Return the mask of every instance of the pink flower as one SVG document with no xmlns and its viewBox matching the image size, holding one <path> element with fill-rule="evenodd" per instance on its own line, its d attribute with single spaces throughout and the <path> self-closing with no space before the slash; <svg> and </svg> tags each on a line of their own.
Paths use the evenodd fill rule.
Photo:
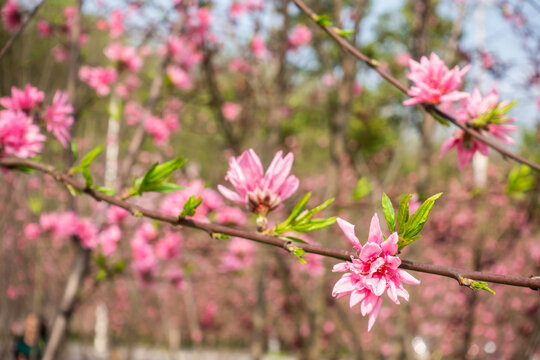
<svg viewBox="0 0 540 360">
<path fill-rule="evenodd" d="M 227 271 L 235 271 L 240 270 L 254 263 L 254 254 L 256 249 L 255 245 L 251 242 L 244 239 L 235 238 L 229 243 L 228 250 L 223 258 L 222 267 Z"/>
<path fill-rule="evenodd" d="M 46 37 L 50 35 L 51 33 L 51 27 L 49 23 L 47 21 L 43 20 L 39 20 L 37 23 L 36 27 L 39 35 L 41 37 Z"/>
<path fill-rule="evenodd" d="M 4 27 L 8 30 L 13 32 L 21 25 L 22 21 L 22 15 L 18 8 L 18 4 L 16 0 L 8 0 L 2 8 L 1 12 L 2 18 L 3 23 L 4 21 Z"/>
<path fill-rule="evenodd" d="M 229 160 L 229 169 L 225 179 L 231 182 L 236 192 L 230 190 L 222 185 L 218 185 L 218 190 L 229 200 L 239 203 L 246 204 L 250 211 L 259 214 L 265 214 L 279 206 L 281 202 L 291 196 L 297 190 L 299 183 L 297 176 L 289 175 L 294 158 L 292 153 L 288 154 L 282 159 L 282 151 L 277 152 L 272 162 L 263 177 L 263 168 L 260 159 L 252 149 L 241 154 L 238 158 L 232 157 Z"/>
<path fill-rule="evenodd" d="M 332 87 L 336 85 L 337 84 L 337 80 L 336 79 L 333 75 L 329 74 L 326 74 L 322 76 L 321 80 L 324 86 L 325 85 L 327 87 Z"/>
<path fill-rule="evenodd" d="M 123 115 L 127 125 L 132 126 L 137 124 L 142 119 L 143 111 L 143 107 L 138 103 L 134 101 L 128 101 L 125 105 Z"/>
<path fill-rule="evenodd" d="M 116 225 L 109 226 L 103 231 L 99 234 L 98 238 L 98 242 L 102 249 L 103 255 L 108 257 L 112 255 L 116 251 L 118 242 L 119 242 L 122 236 L 122 232 L 120 228 Z"/>
<path fill-rule="evenodd" d="M 135 271 L 141 282 L 146 283 L 152 280 L 155 268 L 157 264 L 157 260 L 155 255 L 154 250 L 150 244 L 148 244 L 146 240 L 136 235 L 132 240 L 131 243 L 133 261 L 132 262 L 132 266 Z"/>
<path fill-rule="evenodd" d="M 107 209 L 107 214 L 106 216 L 108 225 L 109 224 L 115 224 L 120 222 L 126 218 L 129 214 L 129 211 L 126 210 L 122 208 L 115 206 L 110 206 L 108 210 Z"/>
<path fill-rule="evenodd" d="M 390 299 L 396 304 L 400 303 L 398 297 L 401 297 L 408 301 L 409 295 L 401 283 L 419 284 L 418 280 L 405 271 L 399 268 L 401 261 L 396 255 L 398 248 L 398 235 L 394 232 L 384 241 L 377 214 L 372 217 L 367 244 L 362 246 L 354 232 L 354 225 L 338 217 L 338 224 L 354 248 L 358 250 L 358 258 L 352 257 L 350 262 L 339 263 L 334 266 L 333 272 L 346 272 L 335 285 L 331 295 L 339 297 L 350 295 L 350 308 L 360 303 L 362 316 L 369 314 L 368 331 L 370 331 L 379 313 L 382 303 L 382 295 L 386 291 Z"/>
<path fill-rule="evenodd" d="M 29 239 L 36 239 L 40 234 L 40 229 L 39 225 L 34 223 L 31 223 L 26 225 L 24 230 L 25 234 L 25 236 Z"/>
<path fill-rule="evenodd" d="M 130 46 L 124 46 L 118 43 L 113 43 L 108 46 L 104 49 L 104 53 L 111 61 L 116 63 L 117 67 L 120 71 L 126 67 L 129 71 L 136 72 L 141 68 L 142 64 L 142 59 L 138 56 L 135 48 Z"/>
<path fill-rule="evenodd" d="M 489 52 L 485 51 L 481 51 L 482 65 L 483 68 L 486 69 L 490 69 L 495 65 L 495 61 L 493 56 Z"/>
<path fill-rule="evenodd" d="M 242 106 L 238 104 L 231 102 L 225 102 L 222 107 L 222 111 L 223 115 L 227 120 L 232 121 L 236 120 L 237 118 L 240 114 L 242 110 Z"/>
<path fill-rule="evenodd" d="M 472 161 L 475 152 L 478 151 L 483 155 L 487 156 L 489 152 L 489 147 L 485 144 L 481 142 L 476 140 L 462 130 L 458 129 L 451 138 L 447 139 L 442 145 L 441 150 L 440 157 L 444 156 L 448 151 L 455 147 L 457 148 L 457 152 L 459 169 L 462 170 Z"/>
<path fill-rule="evenodd" d="M 230 61 L 230 62 L 228 67 L 230 72 L 242 72 L 246 73 L 249 71 L 250 67 L 249 63 L 244 60 L 240 58 L 235 58 Z"/>
<path fill-rule="evenodd" d="M 160 239 L 156 245 L 156 252 L 158 256 L 164 259 L 171 259 L 175 257 L 180 253 L 180 249 L 182 238 L 178 235 L 169 231 L 162 239 Z"/>
<path fill-rule="evenodd" d="M 118 77 L 116 70 L 112 68 L 106 68 L 96 67 L 82 66 L 79 70 L 79 77 L 82 81 L 87 83 L 90 87 L 94 88 L 99 96 L 107 96 L 110 92 L 110 85 L 116 81 Z"/>
<path fill-rule="evenodd" d="M 190 90 L 192 86 L 192 81 L 190 75 L 179 66 L 169 66 L 167 69 L 167 73 L 171 81 L 175 86 L 181 90 Z"/>
<path fill-rule="evenodd" d="M 57 45 L 51 49 L 51 53 L 54 58 L 56 62 L 61 63 L 67 60 L 69 56 L 69 51 L 61 45 Z"/>
<path fill-rule="evenodd" d="M 5 155 L 11 155 L 23 158 L 28 158 L 36 155 L 42 150 L 42 143 L 46 140 L 45 136 L 40 133 L 39 128 L 33 124 L 31 117 L 20 111 L 0 110 L 0 156 Z"/>
<path fill-rule="evenodd" d="M 121 10 L 117 9 L 113 11 L 112 11 L 111 15 L 109 19 L 110 37 L 114 39 L 119 37 L 123 35 L 124 31 L 123 18 L 123 14 Z"/>
<path fill-rule="evenodd" d="M 404 53 L 397 54 L 394 59 L 397 65 L 399 66 L 406 67 L 411 59 L 411 57 L 409 53 L 407 52 L 402 52 Z"/>
<path fill-rule="evenodd" d="M 476 87 L 472 94 L 463 101 L 461 108 L 456 111 L 456 119 L 463 122 L 468 122 L 477 129 L 486 131 L 501 141 L 512 145 L 516 142 L 506 134 L 515 131 L 517 127 L 509 124 L 515 121 L 513 118 L 508 118 L 505 114 L 501 115 L 491 115 L 492 111 L 498 107 L 504 107 L 510 103 L 506 101 L 499 103 L 497 91 L 495 89 L 483 97 Z"/>
<path fill-rule="evenodd" d="M 170 131 L 166 123 L 161 119 L 154 116 L 150 116 L 145 119 L 144 127 L 147 132 L 153 136 L 155 143 L 159 146 L 164 145 L 167 141 L 170 135 Z"/>
<path fill-rule="evenodd" d="M 291 31 L 288 37 L 288 43 L 291 49 L 296 50 L 301 46 L 307 44 L 311 40 L 312 36 L 311 32 L 308 27 L 302 24 L 298 24 Z"/>
<path fill-rule="evenodd" d="M 87 249 L 94 249 L 98 244 L 98 229 L 96 225 L 89 219 L 84 219 L 78 221 L 75 226 L 74 233 L 80 240 L 83 247 Z"/>
<path fill-rule="evenodd" d="M 239 1 L 233 1 L 229 8 L 228 15 L 231 19 L 236 19 L 243 15 L 248 10 L 245 4 Z"/>
<path fill-rule="evenodd" d="M 185 69 L 190 70 L 197 64 L 201 62 L 203 58 L 202 52 L 197 51 L 197 45 L 193 42 L 183 37 L 176 36 L 172 36 L 167 38 L 166 45 L 166 49 L 160 52 L 166 52 L 174 63 L 181 66 Z"/>
<path fill-rule="evenodd" d="M 41 91 L 29 84 L 27 84 L 23 90 L 18 89 L 14 87 L 11 88 L 11 97 L 4 97 L 0 98 L 0 105 L 1 105 L 10 110 L 17 111 L 22 111 L 28 114 L 32 110 L 40 107 L 44 99 L 45 94 Z"/>
<path fill-rule="evenodd" d="M 65 148 L 70 141 L 71 137 L 69 132 L 75 119 L 71 116 L 73 112 L 73 107 L 69 102 L 67 93 L 61 91 L 57 91 L 54 96 L 52 105 L 47 107 L 46 108 L 45 118 L 47 131 L 52 132 Z"/>
<path fill-rule="evenodd" d="M 179 269 L 170 269 L 172 270 L 168 271 L 166 275 L 172 285 L 178 289 L 182 289 L 183 287 L 183 278 L 182 271 Z"/>
<path fill-rule="evenodd" d="M 56 239 L 60 239 L 75 234 L 76 225 L 78 222 L 77 216 L 72 212 L 66 212 L 64 213 L 45 213 L 40 216 L 40 226 L 42 230 L 46 232 L 49 230 Z"/>
<path fill-rule="evenodd" d="M 406 75 L 410 80 L 416 84 L 407 92 L 412 98 L 404 101 L 402 105 L 414 105 L 422 103 L 433 104 L 437 104 L 445 102 L 452 102 L 460 100 L 467 97 L 467 93 L 463 92 L 457 91 L 462 85 L 462 79 L 466 72 L 470 69 L 470 65 L 465 66 L 461 71 L 458 66 L 450 71 L 443 61 L 433 52 L 429 59 L 423 55 L 419 63 L 413 60 L 409 60 L 410 72 Z"/>
<path fill-rule="evenodd" d="M 244 225 L 246 222 L 246 216 L 243 211 L 236 207 L 224 207 L 219 209 L 216 217 L 216 222 L 223 224 L 232 224 L 240 226 Z"/>
<path fill-rule="evenodd" d="M 250 43 L 250 47 L 252 52 L 254 56 L 258 58 L 264 58 L 267 52 L 265 40 L 258 34 L 255 34 L 252 38 Z"/>
</svg>

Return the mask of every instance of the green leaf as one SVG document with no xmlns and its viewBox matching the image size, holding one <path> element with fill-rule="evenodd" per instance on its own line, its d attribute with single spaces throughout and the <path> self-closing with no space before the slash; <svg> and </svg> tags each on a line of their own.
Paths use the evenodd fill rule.
<svg viewBox="0 0 540 360">
<path fill-rule="evenodd" d="M 357 182 L 353 192 L 353 196 L 354 200 L 359 200 L 371 193 L 372 189 L 371 185 L 368 178 L 366 177 L 362 177 Z"/>
<path fill-rule="evenodd" d="M 412 196 L 411 194 L 407 194 L 401 199 L 398 210 L 397 219 L 398 234 L 400 235 L 404 233 L 403 232 L 405 225 L 408 220 L 409 216 L 409 201 Z"/>
<path fill-rule="evenodd" d="M 304 253 L 305 253 L 304 249 L 298 247 L 294 247 L 292 252 L 298 259 L 302 264 L 306 265 L 307 263 L 303 257 Z"/>
<path fill-rule="evenodd" d="M 136 196 L 140 196 L 145 192 L 157 192 L 166 193 L 175 191 L 181 189 L 181 187 L 167 181 L 172 173 L 180 168 L 186 163 L 182 156 L 171 161 L 162 164 L 156 163 L 147 171 L 143 177 L 138 178 L 134 181 L 134 185 L 130 191 L 130 194 Z"/>
<path fill-rule="evenodd" d="M 124 260 L 120 260 L 115 264 L 113 268 L 113 272 L 116 274 L 119 274 L 123 272 L 126 266 L 126 261 Z"/>
<path fill-rule="evenodd" d="M 353 35 L 354 34 L 354 30 L 351 30 L 337 29 L 338 28 L 334 29 L 337 34 L 343 37 L 349 37 Z"/>
<path fill-rule="evenodd" d="M 308 220 L 309 220 L 318 212 L 323 210 L 334 202 L 335 198 L 331 198 L 320 205 L 308 211 L 304 211 L 296 218 L 296 222 L 302 222 Z"/>
<path fill-rule="evenodd" d="M 76 161 L 78 158 L 78 149 L 77 144 L 75 139 L 73 139 L 70 145 L 74 160 Z"/>
<path fill-rule="evenodd" d="M 434 195 L 427 199 L 409 219 L 406 225 L 406 229 L 403 235 L 404 238 L 411 238 L 418 234 L 422 229 L 435 202 L 443 193 L 439 193 Z"/>
<path fill-rule="evenodd" d="M 31 212 L 35 214 L 39 214 L 42 210 L 43 208 L 43 199 L 39 197 L 31 197 L 28 201 L 28 207 L 30 208 Z"/>
<path fill-rule="evenodd" d="M 476 281 L 472 280 L 471 283 L 470 287 L 474 289 L 484 290 L 491 293 L 491 294 L 496 295 L 496 294 L 493 290 L 488 287 L 487 283 L 483 282 Z"/>
<path fill-rule="evenodd" d="M 183 209 L 180 215 L 179 216 L 180 218 L 184 218 L 187 216 L 193 216 L 198 206 L 202 203 L 203 199 L 202 197 L 197 197 L 196 195 L 192 195 L 185 203 L 183 207 Z"/>
<path fill-rule="evenodd" d="M 278 235 L 289 232 L 307 232 L 323 228 L 331 225 L 336 222 L 336 218 L 320 219 L 311 219 L 315 214 L 329 206 L 335 199 L 330 199 L 310 210 L 303 210 L 312 193 L 307 193 L 296 205 L 289 216 L 285 221 L 271 229 L 270 232 L 276 235 Z"/>
<path fill-rule="evenodd" d="M 514 167 L 510 172 L 508 176 L 508 182 L 506 192 L 511 195 L 522 198 L 525 194 L 523 193 L 529 191 L 535 186 L 536 179 L 529 166 L 525 165 L 520 165 Z"/>
<path fill-rule="evenodd" d="M 332 22 L 330 20 L 328 15 L 324 14 L 320 15 L 314 15 L 313 18 L 317 24 L 321 25 L 322 26 L 331 26 L 332 24 Z"/>
<path fill-rule="evenodd" d="M 312 194 L 313 193 L 309 192 L 297 203 L 291 212 L 291 213 L 287 219 L 284 223 L 286 225 L 290 224 L 292 221 L 294 219 L 298 216 L 303 209 L 307 203 Z"/>
<path fill-rule="evenodd" d="M 100 269 L 106 269 L 106 260 L 105 256 L 101 253 L 98 253 L 95 258 L 95 262 Z"/>
<path fill-rule="evenodd" d="M 95 276 L 96 281 L 99 282 L 100 282 L 106 279 L 108 275 L 107 271 L 105 269 L 102 269 L 98 270 Z"/>
<path fill-rule="evenodd" d="M 395 212 L 391 201 L 388 196 L 384 193 L 383 192 L 382 201 L 382 207 L 384 215 L 390 231 L 392 234 L 395 230 Z"/>
<path fill-rule="evenodd" d="M 80 163 L 81 167 L 85 168 L 89 167 L 96 157 L 100 154 L 103 149 L 103 146 L 98 146 L 98 147 L 94 149 L 82 158 Z"/>
<path fill-rule="evenodd" d="M 85 182 L 85 187 L 87 188 L 91 188 L 93 185 L 93 179 L 90 171 L 88 167 L 83 167 L 82 172 L 84 178 L 86 183 Z"/>
<path fill-rule="evenodd" d="M 304 244 L 308 244 L 307 242 L 299 238 L 290 236 L 286 236 L 285 238 L 291 241 L 296 242 L 302 243 Z"/>
<path fill-rule="evenodd" d="M 115 194 L 115 190 L 109 187 L 105 187 L 103 186 L 101 187 L 96 187 L 95 190 L 110 196 L 114 196 Z"/>
</svg>

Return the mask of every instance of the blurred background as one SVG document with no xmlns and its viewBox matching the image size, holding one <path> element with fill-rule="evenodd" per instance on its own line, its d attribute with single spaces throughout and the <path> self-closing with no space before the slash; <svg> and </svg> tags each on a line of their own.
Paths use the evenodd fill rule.
<svg viewBox="0 0 540 360">
<path fill-rule="evenodd" d="M 91 166 L 96 182 L 121 191 L 156 162 L 182 156 L 188 160 L 174 180 L 185 188 L 173 194 L 147 194 L 129 201 L 175 215 L 191 194 L 203 195 L 195 218 L 256 230 L 253 216 L 220 196 L 215 186 L 224 184 L 229 158 L 253 147 L 266 168 L 278 149 L 295 155 L 292 173 L 300 178 L 300 190 L 268 219 L 274 224 L 283 220 L 305 192 L 312 191 L 311 207 L 333 197 L 337 201 L 324 211 L 324 217 L 339 215 L 355 225 L 358 238 L 366 242 L 370 218 L 379 211 L 382 192 L 389 195 L 395 206 L 403 194 L 412 193 L 415 203 L 442 191 L 419 240 L 400 255 L 403 259 L 498 273 L 528 276 L 540 273 L 539 176 L 491 151 L 489 158 L 479 156 L 460 173 L 455 150 L 440 159 L 440 143 L 454 132 L 418 109 L 400 105 L 406 97 L 342 50 L 289 0 L 140 1 L 46 0 L 14 44 L 0 59 L 0 95 L 8 97 L 12 88 L 31 84 L 45 93 L 49 104 L 56 90 L 67 90 L 75 109 L 73 135 L 81 155 L 100 145 L 107 147 Z M 62 349 L 65 359 L 184 359 L 227 358 L 371 359 L 540 359 L 540 297 L 532 290 L 493 284 L 496 295 L 460 287 L 454 280 L 415 272 L 422 284 L 408 287 L 410 302 L 397 305 L 385 298 L 377 323 L 369 334 L 359 308 L 349 309 L 348 300 L 331 298 L 331 289 L 340 276 L 330 271 L 337 261 L 307 254 L 305 266 L 284 251 L 237 239 L 213 239 L 206 234 L 124 215 L 82 196 L 74 198 L 50 176 L 5 171 L 0 174 L 0 358 L 11 357 L 14 335 L 24 331 L 28 313 L 38 314 L 50 334 L 69 277 L 81 251 L 60 229 L 72 220 L 66 213 L 76 208 L 78 220 L 99 234 L 113 227 L 121 232 L 116 249 L 99 249 L 87 255 L 89 261 Z M 540 162 L 540 28 L 540 0 L 481 1 L 433 0 L 310 0 L 305 3 L 343 29 L 350 30 L 349 41 L 407 85 L 408 61 L 435 52 L 450 66 L 472 64 L 464 87 L 469 91 L 498 89 L 501 100 L 519 100 L 511 114 L 519 127 L 511 150 Z M 350 244 L 336 226 L 312 233 L 303 240 L 333 248 L 350 250 Z M 74 161 L 58 141 L 49 140 L 40 159 L 64 170 Z M 84 67 L 114 69 L 119 76 L 105 88 L 97 89 L 85 75 Z M 112 44 L 134 47 L 130 62 L 112 61 L 104 51 Z M 132 243 L 141 236 L 149 240 L 151 254 L 141 260 Z M 19 14 L 23 20 L 39 2 L 18 0 Z M 3 47 L 14 33 L 3 20 L 0 38 Z"/>
</svg>

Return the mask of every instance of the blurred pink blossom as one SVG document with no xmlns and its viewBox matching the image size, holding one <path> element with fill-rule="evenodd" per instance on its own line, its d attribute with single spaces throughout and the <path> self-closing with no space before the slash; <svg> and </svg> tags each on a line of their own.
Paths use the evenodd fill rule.
<svg viewBox="0 0 540 360">
<path fill-rule="evenodd" d="M 115 69 L 111 68 L 93 67 L 86 66 L 82 66 L 79 70 L 79 77 L 82 81 L 87 83 L 91 87 L 95 89 L 98 95 L 103 96 L 107 96 L 110 92 L 110 85 L 116 81 L 118 77 L 118 74 Z"/>
<path fill-rule="evenodd" d="M 170 135 L 170 131 L 166 123 L 160 118 L 154 116 L 150 116 L 145 119 L 144 127 L 147 132 L 153 136 L 156 145 L 160 146 L 164 145 L 167 141 Z"/>
<path fill-rule="evenodd" d="M 229 8 L 228 12 L 228 16 L 233 19 L 236 19 L 243 15 L 248 9 L 244 3 L 240 1 L 233 1 Z"/>
<path fill-rule="evenodd" d="M 158 256 L 164 259 L 171 259 L 177 256 L 180 252 L 180 248 L 182 240 L 181 236 L 172 232 L 168 232 L 165 236 L 158 241 L 156 245 L 156 252 Z"/>
<path fill-rule="evenodd" d="M 246 216 L 244 212 L 237 207 L 224 207 L 219 209 L 216 218 L 216 222 L 223 224 L 231 224 L 241 226 L 246 223 Z"/>
<path fill-rule="evenodd" d="M 398 250 L 398 236 L 395 232 L 389 236 L 387 240 L 384 240 L 377 214 L 375 214 L 371 221 L 367 243 L 363 247 L 354 232 L 354 225 L 338 217 L 338 224 L 347 238 L 358 251 L 358 258 L 351 258 L 351 261 L 336 264 L 333 269 L 334 272 L 346 272 L 335 285 L 331 295 L 339 297 L 350 295 L 350 308 L 360 303 L 362 316 L 369 314 L 368 332 L 370 331 L 379 313 L 382 303 L 382 295 L 386 291 L 390 299 L 396 304 L 400 304 L 398 296 L 408 300 L 410 296 L 401 283 L 412 284 L 419 284 L 418 280 L 405 271 L 398 268 L 402 261 L 395 255 Z"/>
<path fill-rule="evenodd" d="M 143 107 L 138 103 L 134 101 L 128 101 L 124 107 L 124 119 L 126 120 L 126 124 L 131 126 L 135 125 L 141 121 L 143 114 Z"/>
<path fill-rule="evenodd" d="M 43 20 L 39 20 L 36 25 L 37 30 L 40 37 L 46 37 L 50 35 L 51 33 L 51 27 L 49 23 L 47 21 Z"/>
<path fill-rule="evenodd" d="M 245 72 L 245 73 L 249 71 L 250 67 L 249 63 L 244 60 L 240 58 L 234 58 L 229 62 L 229 66 L 228 67 L 230 72 Z"/>
<path fill-rule="evenodd" d="M 233 121 L 237 119 L 237 118 L 240 114 L 242 110 L 242 106 L 239 104 L 231 102 L 225 102 L 222 107 L 222 112 L 224 117 L 229 121 Z"/>
<path fill-rule="evenodd" d="M 113 10 L 109 18 L 109 22 L 110 34 L 111 38 L 115 39 L 123 35 L 124 33 L 123 14 L 121 10 L 119 9 L 115 9 L 117 10 Z"/>
<path fill-rule="evenodd" d="M 229 168 L 225 180 L 230 181 L 236 191 L 235 192 L 219 184 L 218 189 L 224 197 L 232 201 L 246 205 L 250 211 L 259 214 L 265 214 L 279 206 L 281 202 L 289 197 L 297 190 L 299 183 L 298 178 L 293 175 L 289 175 L 294 159 L 293 153 L 287 154 L 283 159 L 282 155 L 282 151 L 278 151 L 269 167 L 264 175 L 261 162 L 254 150 L 251 149 L 241 154 L 238 158 L 232 157 L 229 160 Z"/>
<path fill-rule="evenodd" d="M 423 55 L 419 63 L 413 60 L 409 60 L 410 72 L 406 75 L 415 85 L 408 91 L 408 95 L 413 97 L 404 101 L 402 105 L 415 105 L 421 103 L 434 104 L 457 101 L 467 97 L 467 93 L 456 91 L 462 87 L 464 74 L 470 69 L 470 65 L 465 66 L 461 71 L 458 66 L 450 71 L 443 61 L 433 52 L 429 59 Z"/>
<path fill-rule="evenodd" d="M 17 111 L 22 111 L 28 114 L 34 109 L 39 108 L 44 100 L 45 94 L 32 85 L 27 84 L 23 90 L 21 90 L 15 87 L 11 87 L 11 97 L 4 97 L 0 98 L 0 105 L 1 105 L 10 110 Z"/>
<path fill-rule="evenodd" d="M 266 56 L 267 52 L 266 44 L 262 36 L 257 33 L 253 35 L 253 36 L 250 43 L 250 48 L 254 56 L 258 58 L 262 58 Z"/>
<path fill-rule="evenodd" d="M 240 270 L 244 268 L 253 264 L 255 260 L 254 255 L 256 247 L 253 243 L 245 239 L 233 238 L 229 244 L 228 249 L 223 258 L 222 263 L 222 267 L 227 271 L 235 271 Z"/>
<path fill-rule="evenodd" d="M 126 210 L 120 207 L 116 206 L 113 205 L 108 208 L 106 216 L 108 225 L 109 224 L 116 224 L 120 222 L 126 218 L 129 214 L 129 211 Z"/>
<path fill-rule="evenodd" d="M 67 93 L 61 91 L 57 91 L 54 96 L 52 105 L 46 107 L 45 118 L 47 131 L 52 132 L 65 148 L 71 140 L 70 131 L 74 121 L 72 114 L 73 112 L 73 107 L 69 101 Z"/>
<path fill-rule="evenodd" d="M 36 239 L 40 234 L 40 228 L 38 224 L 34 223 L 30 223 L 26 225 L 24 230 L 25 234 L 25 236 L 29 239 Z"/>
<path fill-rule="evenodd" d="M 169 78 L 174 85 L 181 90 L 190 90 L 192 86 L 192 81 L 190 75 L 180 67 L 172 65 L 167 68 L 167 73 Z"/>
<path fill-rule="evenodd" d="M 302 24 L 297 24 L 299 25 L 294 26 L 289 34 L 287 39 L 290 49 L 296 50 L 301 46 L 306 44 L 310 42 L 312 37 L 311 32 L 307 26 Z"/>
<path fill-rule="evenodd" d="M 28 158 L 36 155 L 42 150 L 42 143 L 46 140 L 45 136 L 40 133 L 39 127 L 33 124 L 31 117 L 20 111 L 2 110 L 0 113 L 0 156 L 5 155 L 11 155 L 23 158 Z"/>
<path fill-rule="evenodd" d="M 22 14 L 19 9 L 17 0 L 8 0 L 2 8 L 1 10 L 2 20 L 6 29 L 12 32 L 16 30 L 20 26 L 22 22 Z"/>
<path fill-rule="evenodd" d="M 99 233 L 98 238 L 98 242 L 101 247 L 104 256 L 111 256 L 116 251 L 118 242 L 119 242 L 122 236 L 122 232 L 120 228 L 116 225 L 109 225 L 106 229 Z"/>
<path fill-rule="evenodd" d="M 407 52 L 404 52 L 397 54 L 394 59 L 397 65 L 400 66 L 405 67 L 409 65 L 409 61 L 411 60 L 411 57 L 409 53 Z"/>
<path fill-rule="evenodd" d="M 117 64 L 119 71 L 125 68 L 132 72 L 137 72 L 141 68 L 142 64 L 142 59 L 139 57 L 135 48 L 130 46 L 124 46 L 118 43 L 113 43 L 104 48 L 104 53 L 108 59 Z"/>
</svg>

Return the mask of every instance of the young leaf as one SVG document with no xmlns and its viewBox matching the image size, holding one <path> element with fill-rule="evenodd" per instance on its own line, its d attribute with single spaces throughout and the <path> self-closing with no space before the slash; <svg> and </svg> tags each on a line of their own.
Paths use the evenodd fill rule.
<svg viewBox="0 0 540 360">
<path fill-rule="evenodd" d="M 76 141 L 73 139 L 70 145 L 74 160 L 76 161 L 78 158 L 78 149 Z"/>
<path fill-rule="evenodd" d="M 328 15 L 324 14 L 320 15 L 314 15 L 313 18 L 319 25 L 324 26 L 331 26 L 332 24 L 332 23 L 329 19 Z"/>
<path fill-rule="evenodd" d="M 114 196 L 115 194 L 115 190 L 111 188 L 107 187 L 96 187 L 95 190 L 110 196 Z"/>
<path fill-rule="evenodd" d="M 303 257 L 304 253 L 305 253 L 304 249 L 298 247 L 294 247 L 293 252 L 292 250 L 293 255 L 295 255 L 302 264 L 306 265 L 307 263 Z"/>
<path fill-rule="evenodd" d="M 83 168 L 88 168 L 94 160 L 100 153 L 103 149 L 103 146 L 98 146 L 100 147 L 95 148 L 81 159 L 80 166 Z"/>
<path fill-rule="evenodd" d="M 308 244 L 307 242 L 299 238 L 290 236 L 286 236 L 285 238 L 291 241 L 296 242 L 302 243 L 304 244 Z"/>
<path fill-rule="evenodd" d="M 406 225 L 406 229 L 403 235 L 404 238 L 411 238 L 418 234 L 422 229 L 435 202 L 443 193 L 439 193 L 434 195 L 427 199 L 409 219 Z"/>
<path fill-rule="evenodd" d="M 180 215 L 179 216 L 180 218 L 184 218 L 187 216 L 193 216 L 198 206 L 202 203 L 203 199 L 202 197 L 197 197 L 196 195 L 192 195 L 185 203 L 183 207 L 183 209 Z"/>
<path fill-rule="evenodd" d="M 388 196 L 384 193 L 383 192 L 382 201 L 382 207 L 384 215 L 390 231 L 392 234 L 395 230 L 395 214 L 393 206 L 391 201 Z"/>
<path fill-rule="evenodd" d="M 85 180 L 85 187 L 87 188 L 91 188 L 93 185 L 93 180 L 89 167 L 83 167 L 82 169 L 82 173 Z"/>
<path fill-rule="evenodd" d="M 491 293 L 491 294 L 496 295 L 496 294 L 493 290 L 488 287 L 487 283 L 483 282 L 476 281 L 472 281 L 470 287 L 474 289 L 484 290 Z"/>
<path fill-rule="evenodd" d="M 409 201 L 412 196 L 411 194 L 407 194 L 401 199 L 398 210 L 397 219 L 398 234 L 400 235 L 403 234 L 404 229 L 405 225 L 408 220 L 409 216 Z"/>
<path fill-rule="evenodd" d="M 354 200 L 359 200 L 368 195 L 372 190 L 371 185 L 367 177 L 363 177 L 358 180 L 358 181 L 353 192 L 353 196 Z"/>
</svg>

